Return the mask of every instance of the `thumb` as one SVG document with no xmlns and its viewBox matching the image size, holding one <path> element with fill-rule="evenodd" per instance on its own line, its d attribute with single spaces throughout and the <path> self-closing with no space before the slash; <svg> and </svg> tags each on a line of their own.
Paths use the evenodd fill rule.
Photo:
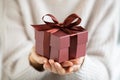
<svg viewBox="0 0 120 80">
<path fill-rule="evenodd" d="M 37 54 L 33 48 L 32 51 L 30 55 L 30 58 L 34 61 L 40 64 L 43 64 L 47 62 L 48 60 L 48 59 L 44 57 Z"/>
<path fill-rule="evenodd" d="M 43 64 L 47 62 L 48 61 L 47 58 L 46 58 L 42 56 L 37 56 L 39 57 L 35 59 L 38 59 L 37 61 L 39 62 L 37 63 Z"/>
</svg>

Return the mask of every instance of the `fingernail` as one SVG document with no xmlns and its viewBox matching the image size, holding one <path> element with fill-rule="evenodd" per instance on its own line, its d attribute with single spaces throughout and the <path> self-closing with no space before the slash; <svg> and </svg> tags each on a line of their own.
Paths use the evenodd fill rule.
<svg viewBox="0 0 120 80">
<path fill-rule="evenodd" d="M 58 65 L 56 62 L 55 64 L 56 68 Z"/>
<path fill-rule="evenodd" d="M 56 62 L 55 65 L 56 67 L 60 67 L 59 63 Z"/>
</svg>

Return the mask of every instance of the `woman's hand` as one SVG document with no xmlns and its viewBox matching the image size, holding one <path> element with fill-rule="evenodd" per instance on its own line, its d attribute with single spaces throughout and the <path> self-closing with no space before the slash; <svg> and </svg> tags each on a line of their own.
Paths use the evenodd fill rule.
<svg viewBox="0 0 120 80">
<path fill-rule="evenodd" d="M 75 72 L 79 70 L 84 60 L 84 57 L 79 58 L 68 61 L 66 61 L 60 64 L 61 63 L 55 62 L 55 61 L 51 59 L 47 62 L 44 64 L 44 69 L 52 72 L 57 74 L 64 75 L 69 74 Z"/>
<path fill-rule="evenodd" d="M 31 51 L 31 53 L 29 57 L 29 61 L 31 66 L 33 66 L 36 70 L 41 71 L 45 70 L 44 69 L 43 66 L 47 61 L 48 63 L 48 59 L 42 56 L 38 55 L 35 51 L 35 47 L 33 47 Z"/>
<path fill-rule="evenodd" d="M 75 59 L 74 59 L 60 63 L 56 62 L 55 61 L 51 59 L 49 60 L 46 58 L 35 53 L 35 48 L 33 48 L 31 53 L 29 59 L 31 63 L 34 68 L 40 68 L 41 70 L 40 66 L 41 67 L 44 69 L 54 73 L 62 75 L 69 74 L 75 72 L 79 70 L 84 60 L 84 57 L 79 58 Z"/>
</svg>

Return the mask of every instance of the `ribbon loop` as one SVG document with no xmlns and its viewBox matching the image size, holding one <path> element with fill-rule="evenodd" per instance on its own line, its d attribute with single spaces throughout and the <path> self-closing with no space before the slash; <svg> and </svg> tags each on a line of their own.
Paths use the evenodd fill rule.
<svg viewBox="0 0 120 80">
<path fill-rule="evenodd" d="M 57 19 L 52 15 L 51 14 L 47 14 L 43 16 L 42 19 L 46 24 L 58 24 L 59 23 Z M 49 22 L 44 19 L 47 15 L 49 17 L 53 20 L 53 22 Z"/>
<path fill-rule="evenodd" d="M 81 22 L 81 18 L 77 15 L 76 14 L 72 14 L 68 16 L 67 18 L 64 20 L 64 25 L 68 27 L 73 27 L 77 25 Z M 76 20 L 75 22 L 72 21 Z M 76 19 L 77 19 L 77 20 Z"/>
<path fill-rule="evenodd" d="M 44 27 L 40 25 L 32 25 L 34 28 L 41 31 L 53 29 L 55 28 L 64 32 L 68 34 L 70 34 L 74 32 L 72 30 L 76 31 L 80 31 L 80 29 L 76 27 L 81 21 L 81 19 L 78 15 L 74 14 L 69 15 L 64 21 L 63 23 L 59 23 L 57 19 L 52 15 L 50 14 L 46 14 L 46 15 L 42 17 L 42 19 L 46 24 L 47 25 L 49 26 L 44 26 Z M 45 18 L 47 16 L 51 18 L 53 22 L 46 21 Z"/>
</svg>

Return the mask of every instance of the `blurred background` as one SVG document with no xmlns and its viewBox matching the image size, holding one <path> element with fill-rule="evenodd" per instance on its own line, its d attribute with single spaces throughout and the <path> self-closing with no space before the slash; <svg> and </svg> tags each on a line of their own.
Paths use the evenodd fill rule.
<svg viewBox="0 0 120 80">
<path fill-rule="evenodd" d="M 114 52 L 119 54 L 115 56 L 113 54 L 114 59 L 113 57 L 114 61 L 112 62 L 114 66 L 112 67 L 114 67 L 113 70 L 113 75 L 112 80 L 120 80 L 120 60 L 119 62 L 120 54 L 120 16 L 119 17 L 119 25 L 118 23 L 119 27 L 119 31 L 118 38 L 118 42 L 116 47 L 114 51 L 116 51 Z M 119 16 L 120 14 L 120 4 L 119 6 L 118 10 L 119 8 L 119 14 L 118 12 Z M 120 0 L 119 0 L 119 4 L 120 2 Z"/>
</svg>

